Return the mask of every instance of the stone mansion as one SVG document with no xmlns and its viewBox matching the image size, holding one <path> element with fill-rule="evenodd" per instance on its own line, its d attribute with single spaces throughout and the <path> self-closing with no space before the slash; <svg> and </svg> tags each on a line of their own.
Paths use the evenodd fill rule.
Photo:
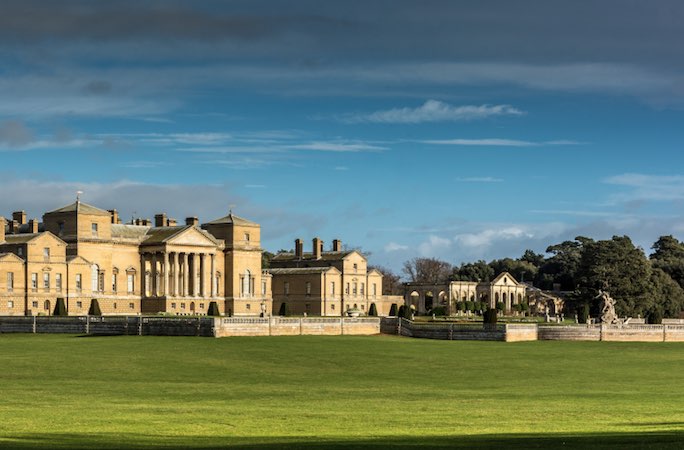
<svg viewBox="0 0 684 450">
<path fill-rule="evenodd" d="M 323 253 L 321 240 L 314 240 L 314 252 L 305 256 L 299 240 L 294 254 L 282 254 L 273 259 L 273 269 L 263 270 L 260 225 L 232 214 L 201 224 L 196 217 L 188 217 L 182 225 L 162 214 L 157 214 L 153 223 L 142 218 L 123 225 L 116 210 L 105 210 L 77 201 L 44 214 L 42 221 L 28 219 L 23 211 L 14 212 L 10 221 L 0 217 L 0 315 L 51 315 L 57 298 L 64 298 L 69 315 L 84 315 L 88 313 L 92 300 L 96 298 L 103 315 L 122 315 L 167 313 L 180 315 L 206 314 L 212 302 L 216 302 L 221 315 L 252 316 L 276 314 L 284 302 L 294 314 L 341 315 L 353 306 L 366 312 L 374 301 L 379 312 L 390 308 L 382 303 L 382 274 L 372 271 L 367 274 L 365 257 L 357 252 L 342 252 L 340 247 Z M 274 309 L 272 284 L 276 285 L 278 302 Z"/>
</svg>

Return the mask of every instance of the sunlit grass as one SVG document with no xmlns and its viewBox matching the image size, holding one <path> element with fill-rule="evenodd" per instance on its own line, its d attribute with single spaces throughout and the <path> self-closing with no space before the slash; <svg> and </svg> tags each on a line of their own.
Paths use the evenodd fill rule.
<svg viewBox="0 0 684 450">
<path fill-rule="evenodd" d="M 676 448 L 684 437 L 684 343 L 545 342 L 516 343 L 440 341 L 381 336 L 369 337 L 322 337 L 312 336 L 216 339 L 165 337 L 83 337 L 52 335 L 0 335 L 0 447 L 86 448 L 149 447 L 202 448 L 228 446 L 357 447 L 414 446 L 549 447 L 559 439 L 579 449 L 589 442 L 635 448 L 648 444 Z"/>
</svg>

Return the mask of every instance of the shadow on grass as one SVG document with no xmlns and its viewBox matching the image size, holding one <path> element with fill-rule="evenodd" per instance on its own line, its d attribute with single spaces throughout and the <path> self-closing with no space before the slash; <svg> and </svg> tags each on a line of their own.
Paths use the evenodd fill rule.
<svg viewBox="0 0 684 450">
<path fill-rule="evenodd" d="M 511 434 L 460 436 L 412 436 L 390 437 L 348 438 L 331 439 L 314 437 L 256 437 L 252 438 L 138 435 L 132 434 L 41 434 L 0 437 L 0 448 L 25 449 L 159 449 L 204 449 L 227 448 L 262 449 L 382 449 L 391 447 L 402 449 L 422 448 L 515 449 L 548 449 L 552 448 L 575 449 L 681 449 L 684 443 L 684 430 L 634 433 L 548 434 Z"/>
</svg>

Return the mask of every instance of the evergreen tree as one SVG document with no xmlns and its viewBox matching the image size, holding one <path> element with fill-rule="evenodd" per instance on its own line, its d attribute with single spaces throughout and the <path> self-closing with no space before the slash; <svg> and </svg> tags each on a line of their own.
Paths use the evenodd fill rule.
<svg viewBox="0 0 684 450">
<path fill-rule="evenodd" d="M 279 316 L 289 316 L 289 310 L 288 306 L 286 302 L 282 302 L 279 311 Z"/>
<path fill-rule="evenodd" d="M 95 316 L 100 316 L 102 315 L 98 300 L 96 299 L 91 299 L 91 303 L 89 308 L 88 315 Z"/>
<path fill-rule="evenodd" d="M 375 316 L 379 315 L 377 313 L 376 303 L 372 303 L 369 309 L 368 316 Z"/>
<path fill-rule="evenodd" d="M 220 316 L 220 311 L 218 305 L 216 301 L 211 301 L 208 310 L 207 315 L 210 316 Z"/>
<path fill-rule="evenodd" d="M 57 298 L 55 307 L 53 313 L 54 316 L 66 316 L 68 315 L 65 304 L 64 298 L 59 297 L 61 298 Z"/>
<path fill-rule="evenodd" d="M 395 303 L 393 303 L 390 308 L 389 315 L 390 316 L 397 316 L 397 304 Z"/>
</svg>

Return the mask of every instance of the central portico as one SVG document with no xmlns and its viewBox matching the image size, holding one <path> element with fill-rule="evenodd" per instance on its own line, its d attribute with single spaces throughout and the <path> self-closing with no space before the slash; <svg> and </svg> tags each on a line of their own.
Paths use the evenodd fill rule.
<svg viewBox="0 0 684 450">
<path fill-rule="evenodd" d="M 215 301 L 222 296 L 221 282 L 222 274 L 216 260 L 222 256 L 224 245 L 206 232 L 193 225 L 189 225 L 182 227 L 173 227 L 153 228 L 148 233 L 149 237 L 140 246 L 140 257 L 141 273 L 146 274 L 141 281 L 143 295 L 142 308 L 143 312 L 156 312 L 161 311 L 177 313 L 188 313 L 203 312 L 208 306 L 208 302 Z"/>
</svg>

